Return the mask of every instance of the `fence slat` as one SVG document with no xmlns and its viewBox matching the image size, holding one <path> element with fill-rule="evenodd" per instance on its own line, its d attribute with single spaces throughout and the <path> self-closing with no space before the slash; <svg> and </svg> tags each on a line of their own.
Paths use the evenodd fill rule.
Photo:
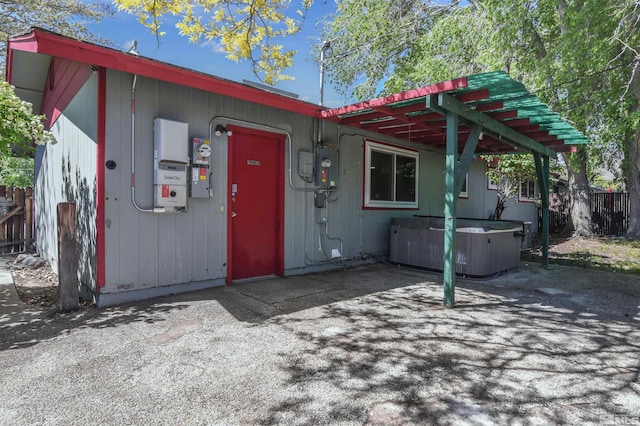
<svg viewBox="0 0 640 426">
<path fill-rule="evenodd" d="M 608 192 L 604 193 L 594 193 L 590 194 L 590 208 L 593 232 L 597 235 L 602 236 L 608 235 L 613 236 L 621 236 L 625 234 L 628 228 L 629 222 L 629 200 L 628 193 L 624 192 Z M 569 208 L 570 204 L 568 195 L 550 194 L 550 232 L 556 233 L 562 231 L 569 222 L 569 217 L 570 213 Z M 541 211 L 539 208 L 539 225 L 540 223 Z"/>
<path fill-rule="evenodd" d="M 26 251 L 29 247 L 32 239 L 33 219 L 32 211 L 33 201 L 33 188 L 21 189 L 8 188 L 4 186 L 0 186 L 0 253 L 12 253 Z"/>
<path fill-rule="evenodd" d="M 603 193 L 592 193 L 590 196 L 590 205 L 591 209 L 593 230 L 596 235 L 605 236 L 603 235 L 619 236 L 624 235 L 628 229 L 629 219 L 629 200 L 628 193 L 624 192 L 607 192 Z"/>
</svg>

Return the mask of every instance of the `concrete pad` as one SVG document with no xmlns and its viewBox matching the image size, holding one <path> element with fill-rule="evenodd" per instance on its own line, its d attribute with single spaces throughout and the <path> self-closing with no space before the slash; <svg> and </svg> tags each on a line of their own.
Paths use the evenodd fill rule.
<svg viewBox="0 0 640 426">
<path fill-rule="evenodd" d="M 24 425 L 39 424 L 342 424 L 605 424 L 638 422 L 640 402 L 640 281 L 637 276 L 558 267 L 554 271 L 523 265 L 519 271 L 496 278 L 495 282 L 457 280 L 456 309 L 442 308 L 443 292 L 440 275 L 377 264 L 365 268 L 222 287 L 104 309 L 91 308 L 68 314 L 21 314 L 19 322 L 0 324 L 0 424 Z M 537 291 L 540 287 L 558 289 L 579 297 L 550 297 Z"/>
</svg>

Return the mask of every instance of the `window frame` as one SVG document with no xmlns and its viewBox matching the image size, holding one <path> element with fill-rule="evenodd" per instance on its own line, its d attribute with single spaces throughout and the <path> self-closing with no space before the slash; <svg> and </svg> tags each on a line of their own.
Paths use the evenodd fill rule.
<svg viewBox="0 0 640 426">
<path fill-rule="evenodd" d="M 420 158 L 419 151 L 411 149 L 365 139 L 364 142 L 364 156 L 363 197 L 363 209 L 412 209 L 417 210 L 419 207 L 419 170 Z M 415 201 L 371 200 L 371 155 L 372 151 L 393 155 L 393 177 L 392 192 L 395 199 L 396 193 L 396 156 L 399 155 L 415 159 Z"/>
<path fill-rule="evenodd" d="M 518 183 L 518 201 L 521 202 L 535 202 L 536 200 L 536 181 L 531 179 L 527 179 L 525 180 L 519 180 Z M 522 192 L 522 188 L 524 183 L 528 183 L 527 187 L 529 191 L 531 187 L 530 185 L 533 185 L 533 198 L 531 198 L 527 196 L 523 196 Z"/>
<path fill-rule="evenodd" d="M 467 172 L 465 176 L 465 180 L 463 185 L 464 191 L 461 189 L 459 196 L 460 199 L 468 199 L 469 197 L 469 172 Z"/>
<path fill-rule="evenodd" d="M 486 175 L 487 185 L 487 190 L 493 190 L 497 191 L 498 189 L 498 184 L 495 184 L 492 182 L 491 175 L 493 172 L 494 174 L 497 169 L 498 168 L 487 165 Z"/>
</svg>

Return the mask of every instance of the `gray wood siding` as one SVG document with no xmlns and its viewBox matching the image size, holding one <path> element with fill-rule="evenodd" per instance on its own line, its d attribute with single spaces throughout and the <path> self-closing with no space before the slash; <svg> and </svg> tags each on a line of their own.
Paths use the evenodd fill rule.
<svg viewBox="0 0 640 426">
<path fill-rule="evenodd" d="M 53 269 L 57 271 L 58 263 L 57 234 L 57 203 L 62 202 L 75 202 L 77 211 L 79 262 L 79 278 L 85 290 L 94 290 L 96 283 L 96 177 L 97 76 L 95 72 L 88 80 L 52 126 L 51 130 L 59 143 L 37 147 L 34 200 L 37 247 L 42 256 L 49 260 Z"/>
<path fill-rule="evenodd" d="M 290 188 L 288 170 L 292 170 L 293 185 L 298 188 L 313 188 L 313 184 L 307 183 L 297 175 L 297 155 L 300 150 L 313 150 L 312 118 L 184 87 L 139 77 L 136 92 L 136 200 L 142 208 L 151 208 L 153 203 L 153 120 L 158 117 L 189 123 L 189 137 L 209 137 L 209 122 L 215 118 L 215 123 L 241 125 L 223 118 L 228 117 L 288 131 L 292 138 L 291 156 L 287 143 L 285 151 L 285 178 L 282 184 L 285 205 L 284 244 L 284 260 L 285 274 L 294 274 L 321 268 L 335 267 L 327 257 L 333 249 L 340 249 L 345 260 L 387 254 L 389 245 L 389 225 L 391 217 L 407 217 L 415 214 L 442 215 L 444 207 L 444 155 L 421 150 L 420 163 L 419 210 L 367 210 L 362 208 L 364 145 L 363 137 L 416 149 L 420 146 L 386 139 L 377 135 L 327 122 L 323 123 L 322 142 L 338 152 L 335 176 L 338 190 L 324 208 L 315 208 L 313 192 L 298 191 Z M 213 197 L 209 199 L 188 199 L 188 212 L 155 214 L 138 212 L 131 203 L 130 171 L 131 97 L 132 75 L 109 70 L 107 77 L 107 111 L 106 160 L 115 160 L 119 167 L 106 171 L 106 286 L 100 292 L 111 293 L 200 281 L 218 285 L 226 279 L 227 217 L 227 136 L 213 137 L 212 146 Z M 331 239 L 326 238 L 322 218 L 326 219 L 326 233 Z"/>
</svg>

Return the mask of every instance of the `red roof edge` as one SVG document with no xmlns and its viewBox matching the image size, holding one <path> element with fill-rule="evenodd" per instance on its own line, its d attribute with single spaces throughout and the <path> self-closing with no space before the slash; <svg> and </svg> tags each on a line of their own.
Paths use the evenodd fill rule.
<svg viewBox="0 0 640 426">
<path fill-rule="evenodd" d="M 177 84 L 209 92 L 227 96 L 316 118 L 324 107 L 263 90 L 235 82 L 163 62 L 126 53 L 110 48 L 70 38 L 45 30 L 34 28 L 27 34 L 11 37 L 8 42 L 8 52 L 16 50 L 39 53 L 72 60 L 106 68 Z"/>
<path fill-rule="evenodd" d="M 407 91 L 354 104 L 347 106 L 326 110 L 320 111 L 318 115 L 322 118 L 336 118 L 337 116 L 386 105 L 393 103 L 409 100 L 428 95 L 455 90 L 456 89 L 464 88 L 468 86 L 468 81 L 466 77 L 459 78 Z"/>
</svg>

